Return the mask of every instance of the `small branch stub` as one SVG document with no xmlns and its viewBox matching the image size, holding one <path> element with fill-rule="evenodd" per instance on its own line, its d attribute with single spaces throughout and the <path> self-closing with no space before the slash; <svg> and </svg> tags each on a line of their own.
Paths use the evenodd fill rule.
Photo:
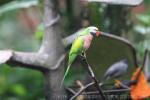
<svg viewBox="0 0 150 100">
<path fill-rule="evenodd" d="M 13 54 L 14 53 L 10 50 L 1 50 L 0 53 L 0 64 L 4 64 L 5 63 L 9 60 L 10 60 Z"/>
<path fill-rule="evenodd" d="M 109 4 L 118 5 L 125 5 L 132 6 L 136 6 L 140 5 L 143 1 L 144 0 L 82 0 L 84 1 L 93 2 L 97 2 Z"/>
</svg>

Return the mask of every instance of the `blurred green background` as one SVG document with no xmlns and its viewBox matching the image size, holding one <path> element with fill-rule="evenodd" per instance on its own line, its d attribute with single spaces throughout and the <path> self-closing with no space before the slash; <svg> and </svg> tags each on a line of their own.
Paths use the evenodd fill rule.
<svg viewBox="0 0 150 100">
<path fill-rule="evenodd" d="M 123 37 L 127 39 L 132 42 L 136 49 L 139 63 L 142 59 L 143 55 L 146 48 L 150 49 L 150 0 L 144 0 L 144 3 L 137 7 L 113 6 L 103 4 L 95 3 L 88 4 L 84 3 L 79 0 L 60 0 L 59 3 L 60 14 L 62 19 L 61 22 L 61 26 L 63 30 L 62 33 L 62 37 L 69 35 L 77 30 L 82 27 L 85 27 L 91 24 L 96 26 L 100 28 L 100 30 L 112 33 Z M 36 51 L 39 49 L 44 31 L 44 27 L 42 22 L 43 18 L 43 0 L 1 0 L 0 3 L 0 49 L 11 49 L 19 51 Z M 43 87 L 44 81 L 42 73 L 34 70 L 21 68 L 12 68 L 5 64 L 0 65 L 0 100 L 44 100 L 44 89 Z M 111 54 L 110 57 L 114 57 Z M 99 58 L 94 57 L 98 60 Z M 103 58 L 107 59 L 106 57 Z"/>
</svg>

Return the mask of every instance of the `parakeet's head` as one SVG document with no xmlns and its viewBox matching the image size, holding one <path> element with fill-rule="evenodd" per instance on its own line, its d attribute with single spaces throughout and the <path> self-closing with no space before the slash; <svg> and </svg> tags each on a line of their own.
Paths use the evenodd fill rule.
<svg viewBox="0 0 150 100">
<path fill-rule="evenodd" d="M 91 35 L 99 37 L 97 36 L 100 36 L 100 32 L 97 27 L 91 26 L 87 28 L 89 29 L 88 30 Z"/>
</svg>

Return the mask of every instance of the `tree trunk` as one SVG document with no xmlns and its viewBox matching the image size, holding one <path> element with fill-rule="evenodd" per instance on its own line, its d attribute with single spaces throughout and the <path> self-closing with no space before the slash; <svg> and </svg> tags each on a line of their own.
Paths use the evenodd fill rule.
<svg viewBox="0 0 150 100">
<path fill-rule="evenodd" d="M 46 63 L 50 63 L 55 66 L 60 58 L 61 54 L 62 56 L 64 52 L 64 48 L 61 41 L 61 37 L 60 35 L 61 31 L 59 25 L 59 23 L 57 21 L 59 18 L 58 12 L 56 7 L 57 1 L 58 0 L 45 0 L 44 7 L 46 8 L 44 9 L 45 15 L 44 21 L 45 27 L 45 35 L 44 37 L 42 46 L 39 52 L 46 53 L 50 55 L 48 58 L 52 62 L 46 62 Z M 64 70 L 64 66 L 63 61 L 57 68 L 53 70 L 49 70 L 44 73 L 45 77 L 45 88 L 46 100 L 60 100 L 66 99 L 62 96 L 64 96 L 64 89 L 59 87 L 62 79 Z M 52 67 L 54 66 L 50 66 L 48 67 Z M 51 64 L 47 64 L 49 65 Z"/>
<path fill-rule="evenodd" d="M 62 79 L 63 74 L 63 70 L 64 66 L 62 65 L 64 65 L 63 63 L 60 67 L 59 65 L 59 68 L 55 70 L 49 71 L 46 73 L 45 74 L 45 94 L 46 100 L 66 100 L 67 97 L 66 96 L 64 93 L 64 89 L 62 88 L 60 88 L 60 84 Z"/>
</svg>

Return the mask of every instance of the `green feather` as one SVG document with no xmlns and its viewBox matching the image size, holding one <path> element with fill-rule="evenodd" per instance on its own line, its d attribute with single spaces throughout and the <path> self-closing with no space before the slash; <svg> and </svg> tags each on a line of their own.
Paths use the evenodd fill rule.
<svg viewBox="0 0 150 100">
<path fill-rule="evenodd" d="M 88 27 L 84 29 L 79 33 L 78 33 L 77 37 L 73 43 L 70 51 L 69 56 L 68 66 L 63 78 L 62 82 L 61 83 L 61 87 L 63 83 L 65 79 L 65 78 L 67 75 L 72 64 L 78 55 L 79 55 L 84 51 L 83 44 L 84 46 L 84 41 L 83 36 L 85 36 L 89 34 L 90 34 L 90 30 L 94 28 L 98 30 L 96 27 L 90 26 L 92 27 Z"/>
<path fill-rule="evenodd" d="M 89 33 L 89 27 L 84 29 L 79 33 L 78 32 L 78 36 L 82 36 L 90 34 Z"/>
<path fill-rule="evenodd" d="M 68 66 L 63 78 L 62 82 L 61 83 L 61 87 L 63 85 L 65 78 L 67 75 L 72 64 L 78 55 L 82 53 L 83 49 L 83 46 L 84 42 L 83 38 L 79 37 L 76 39 L 75 40 L 72 45 L 71 49 L 69 53 L 69 57 Z"/>
</svg>

